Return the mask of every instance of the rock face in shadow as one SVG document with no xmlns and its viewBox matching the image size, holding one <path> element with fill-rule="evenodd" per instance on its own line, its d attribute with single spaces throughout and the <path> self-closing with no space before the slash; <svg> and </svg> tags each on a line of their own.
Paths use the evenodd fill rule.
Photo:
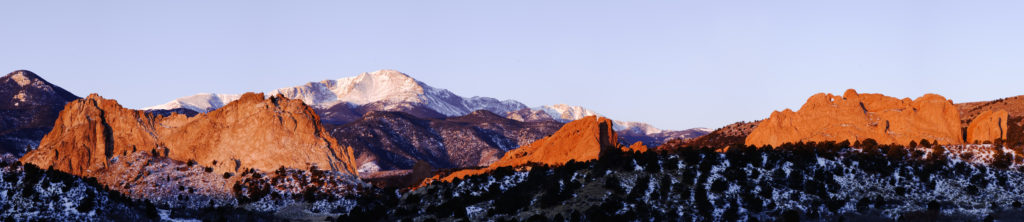
<svg viewBox="0 0 1024 222">
<path fill-rule="evenodd" d="M 38 149 L 25 154 L 21 161 L 38 165 L 43 168 L 50 167 L 76 175 L 102 177 L 105 168 L 120 156 L 127 156 L 136 152 L 145 152 L 183 162 L 193 160 L 202 165 L 210 166 L 217 172 L 240 172 L 246 169 L 255 169 L 270 172 L 280 167 L 306 169 L 311 165 L 356 175 L 354 158 L 350 148 L 342 147 L 324 130 L 317 115 L 307 106 L 300 101 L 275 96 L 267 98 L 262 94 L 247 93 L 239 99 L 215 111 L 190 117 L 179 114 L 172 114 L 166 117 L 124 108 L 114 100 L 105 99 L 95 94 L 68 104 L 57 119 L 53 130 L 43 138 Z"/>
<path fill-rule="evenodd" d="M 567 123 L 550 137 L 538 140 L 530 144 L 508 152 L 498 161 L 483 169 L 472 169 L 456 171 L 444 177 L 435 177 L 424 181 L 428 183 L 435 180 L 449 181 L 456 178 L 485 173 L 500 167 L 514 167 L 527 166 L 531 164 L 541 164 L 553 166 L 563 165 L 571 160 L 580 162 L 597 159 L 603 150 L 614 149 L 629 151 L 646 151 L 647 147 L 638 142 L 627 148 L 619 144 L 618 137 L 613 129 L 613 123 L 610 119 L 594 116 L 589 116 L 578 120 Z"/>
<path fill-rule="evenodd" d="M 777 146 L 788 142 L 811 141 L 857 141 L 871 138 L 882 144 L 903 144 L 924 139 L 937 141 L 941 144 L 959 144 L 964 142 L 960 126 L 960 115 L 953 103 L 940 95 L 928 94 L 913 100 L 907 98 L 899 99 L 878 94 L 860 94 L 850 88 L 841 96 L 821 93 L 811 96 L 798 112 L 787 110 L 773 112 L 769 118 L 761 122 L 744 141 L 749 145 L 768 145 Z"/>
<path fill-rule="evenodd" d="M 748 135 L 756 128 L 760 121 L 755 121 L 751 122 L 738 122 L 724 126 L 713 131 L 708 134 L 691 139 L 672 139 L 661 145 L 656 148 L 658 150 L 675 150 L 684 147 L 706 148 L 713 149 L 720 149 L 735 145 L 743 145 Z"/>
<path fill-rule="evenodd" d="M 668 130 L 656 133 L 645 133 L 634 130 L 617 131 L 619 136 L 619 141 L 624 144 L 632 144 L 637 142 L 641 142 L 646 145 L 657 146 L 668 143 L 674 140 L 692 140 L 707 135 L 712 131 L 704 128 L 693 128 L 691 129 L 674 131 Z"/>
<path fill-rule="evenodd" d="M 496 161 L 506 152 L 554 133 L 563 124 L 552 121 L 524 122 L 508 119 L 484 110 L 479 110 L 464 116 L 440 119 L 422 118 L 415 115 L 402 112 L 371 112 L 354 122 L 339 126 L 329 126 L 330 134 L 343 144 L 352 144 L 359 168 L 361 173 L 370 173 L 380 171 L 412 169 L 415 163 L 422 161 L 434 168 L 460 168 L 486 166 Z"/>
<path fill-rule="evenodd" d="M 36 74 L 26 70 L 18 70 L 0 77 L 0 153 L 10 153 L 19 157 L 29 150 L 35 148 L 39 142 L 51 129 L 59 113 L 68 102 L 79 98 L 64 89 L 50 83 Z"/>
<path fill-rule="evenodd" d="M 1006 140 L 1008 128 L 1008 111 L 1000 109 L 995 111 L 987 110 L 981 113 L 970 122 L 966 132 L 966 141 L 969 143 L 978 143 L 993 142 L 997 139 Z"/>
</svg>

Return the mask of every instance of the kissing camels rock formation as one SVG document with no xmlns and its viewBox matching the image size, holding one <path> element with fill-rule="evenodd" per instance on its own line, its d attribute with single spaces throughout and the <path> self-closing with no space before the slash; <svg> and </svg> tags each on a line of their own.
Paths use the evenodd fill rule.
<svg viewBox="0 0 1024 222">
<path fill-rule="evenodd" d="M 860 94 L 850 88 L 841 96 L 822 93 L 814 95 L 796 112 L 789 110 L 773 112 L 769 118 L 761 122 L 745 140 L 746 144 L 760 146 L 767 145 L 778 146 L 787 142 L 812 141 L 858 141 L 871 138 L 882 144 L 905 144 L 923 139 L 934 140 L 941 144 L 960 144 L 964 142 L 960 124 L 960 118 L 958 110 L 950 100 L 935 94 L 927 94 L 913 100 L 907 98 L 899 99 L 878 94 Z M 978 127 L 988 127 L 986 124 Z"/>
</svg>

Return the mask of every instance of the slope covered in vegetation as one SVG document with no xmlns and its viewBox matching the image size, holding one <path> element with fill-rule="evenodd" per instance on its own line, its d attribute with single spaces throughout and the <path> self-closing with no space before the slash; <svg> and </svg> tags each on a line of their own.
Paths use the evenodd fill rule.
<svg viewBox="0 0 1024 222">
<path fill-rule="evenodd" d="M 351 213 L 340 219 L 374 220 L 431 219 L 447 221 L 495 219 L 499 220 L 630 220 L 639 219 L 699 221 L 716 220 L 749 220 L 764 221 L 802 219 L 838 220 L 897 219 L 933 219 L 976 220 L 986 218 L 1018 218 L 1024 211 L 1020 208 L 1024 190 L 1017 185 L 1024 182 L 1024 175 L 1014 163 L 1014 155 L 998 151 L 985 154 L 990 162 L 981 163 L 969 154 L 955 155 L 941 147 L 910 149 L 873 145 L 851 148 L 849 143 L 788 144 L 774 149 L 732 149 L 725 153 L 686 148 L 665 152 L 608 153 L 593 161 L 572 162 L 556 169 L 534 164 L 529 171 L 518 172 L 510 168 L 499 168 L 490 174 L 471 176 L 446 183 L 439 182 L 401 195 L 382 190 L 378 196 L 364 195 Z"/>
</svg>

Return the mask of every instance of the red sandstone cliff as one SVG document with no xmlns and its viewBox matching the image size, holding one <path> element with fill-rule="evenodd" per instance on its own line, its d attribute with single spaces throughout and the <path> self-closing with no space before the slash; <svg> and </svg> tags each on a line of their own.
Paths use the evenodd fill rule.
<svg viewBox="0 0 1024 222">
<path fill-rule="evenodd" d="M 194 160 L 199 164 L 213 167 L 217 172 L 239 172 L 248 168 L 269 171 L 282 167 L 305 169 L 311 164 L 356 175 L 351 148 L 342 147 L 324 130 L 318 117 L 311 109 L 300 101 L 275 96 L 265 99 L 263 94 L 246 93 L 240 99 L 210 113 L 189 117 L 183 115 L 157 116 L 136 110 L 126 109 L 113 100 L 105 99 L 95 94 L 70 103 L 61 111 L 52 131 L 43 138 L 38 149 L 30 151 L 20 160 L 45 168 L 49 167 L 82 176 L 99 176 L 115 156 L 126 156 L 135 152 L 149 152 L 180 161 Z"/>
<path fill-rule="evenodd" d="M 933 94 L 928 94 L 913 100 L 907 98 L 899 99 L 878 94 L 860 94 L 850 88 L 842 96 L 820 93 L 813 96 L 796 112 L 789 110 L 773 112 L 770 117 L 759 124 L 746 139 L 747 145 L 770 145 L 777 146 L 787 142 L 810 141 L 856 141 L 871 138 L 882 144 L 904 144 L 922 139 L 935 140 L 942 144 L 958 144 L 963 143 L 958 109 L 946 98 Z"/>
<path fill-rule="evenodd" d="M 620 146 L 617 141 L 618 135 L 613 131 L 611 119 L 593 116 L 589 116 L 566 124 L 551 136 L 536 141 L 530 144 L 508 152 L 499 160 L 486 168 L 457 171 L 442 178 L 437 177 L 427 180 L 427 182 L 435 180 L 449 181 L 455 178 L 481 174 L 500 167 L 515 167 L 522 166 L 532 163 L 556 166 L 562 165 L 572 160 L 582 162 L 597 159 L 603 149 L 618 149 L 626 151 L 646 151 L 647 147 L 638 142 L 628 147 Z"/>
</svg>

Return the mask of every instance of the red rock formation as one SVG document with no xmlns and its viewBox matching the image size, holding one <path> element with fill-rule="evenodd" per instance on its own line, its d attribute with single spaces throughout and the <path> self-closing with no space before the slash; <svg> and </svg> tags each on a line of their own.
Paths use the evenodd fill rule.
<svg viewBox="0 0 1024 222">
<path fill-rule="evenodd" d="M 115 156 L 124 156 L 136 152 L 152 152 L 183 162 L 193 159 L 200 164 L 213 167 L 217 172 L 237 172 L 249 168 L 267 171 L 272 171 L 280 167 L 305 169 L 311 164 L 356 175 L 351 148 L 338 146 L 336 140 L 327 134 L 314 111 L 298 100 L 292 100 L 276 96 L 265 99 L 263 94 L 247 93 L 238 100 L 212 112 L 191 117 L 176 114 L 167 117 L 157 116 L 140 111 L 123 108 L 116 101 L 105 99 L 95 94 L 68 104 L 60 114 L 53 129 L 41 142 L 39 148 L 26 154 L 21 161 L 38 165 L 43 168 L 49 167 L 82 176 L 98 176 Z"/>
<path fill-rule="evenodd" d="M 990 101 L 972 102 L 955 104 L 959 109 L 961 113 L 961 127 L 967 129 L 970 123 L 982 113 L 986 111 L 993 111 L 1004 110 L 1008 113 L 1008 118 L 1006 122 L 1004 145 L 1012 148 L 1019 149 L 1024 148 L 1024 96 L 1015 96 Z M 965 142 L 974 142 L 972 139 Z"/>
<path fill-rule="evenodd" d="M 970 143 L 993 142 L 997 139 L 1005 140 L 1007 136 L 1008 111 L 1000 109 L 996 111 L 987 110 L 982 112 L 969 123 L 966 134 L 966 141 Z"/>
<path fill-rule="evenodd" d="M 546 138 L 538 140 L 530 144 L 508 152 L 499 160 L 486 168 L 456 171 L 440 179 L 446 181 L 467 176 L 485 173 L 500 167 L 518 167 L 533 163 L 555 166 L 563 165 L 571 160 L 580 161 L 587 161 L 597 159 L 603 149 L 619 149 L 627 151 L 640 150 L 646 150 L 646 146 L 638 143 L 628 147 L 624 147 L 618 144 L 617 135 L 613 130 L 613 124 L 610 119 L 593 116 L 588 117 L 568 123 L 552 135 Z M 425 181 L 429 183 L 434 180 L 438 180 L 440 176 Z"/>
<path fill-rule="evenodd" d="M 952 102 L 939 95 L 927 94 L 914 100 L 907 98 L 899 99 L 878 94 L 859 94 L 851 89 L 846 91 L 842 97 L 829 94 L 819 93 L 809 98 L 799 111 L 795 112 L 788 110 L 773 112 L 769 118 L 761 122 L 746 139 L 747 145 L 770 145 L 777 146 L 787 142 L 810 141 L 856 141 L 871 138 L 882 144 L 904 144 L 922 139 L 935 140 L 942 144 L 963 144 L 959 112 Z"/>
<path fill-rule="evenodd" d="M 990 111 L 1005 110 L 1011 118 L 1016 117 L 1024 117 L 1024 95 L 1020 96 L 1017 96 L 988 101 L 960 103 L 956 104 L 961 114 L 962 127 L 968 127 L 968 122 L 977 117 L 984 111 Z"/>
<path fill-rule="evenodd" d="M 538 140 L 528 145 L 507 152 L 501 159 L 489 167 L 517 166 L 529 163 L 535 163 L 551 165 L 562 165 L 570 160 L 583 161 L 596 159 L 603 148 L 613 149 L 618 147 L 617 136 L 612 129 L 612 123 L 610 119 L 593 116 L 589 116 L 566 124 L 552 135 L 546 138 Z"/>
<path fill-rule="evenodd" d="M 648 147 L 641 142 L 639 141 L 636 142 L 629 146 L 623 149 L 631 152 L 646 152 L 648 149 Z"/>
</svg>

